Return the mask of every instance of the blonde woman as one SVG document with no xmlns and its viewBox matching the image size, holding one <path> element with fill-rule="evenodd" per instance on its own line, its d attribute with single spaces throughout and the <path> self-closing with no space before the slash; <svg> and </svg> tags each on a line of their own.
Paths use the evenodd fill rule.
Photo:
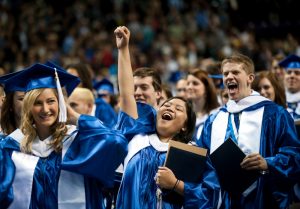
<svg viewBox="0 0 300 209">
<path fill-rule="evenodd" d="M 86 115 L 80 115 L 74 111 L 70 107 L 66 108 L 59 81 L 61 82 L 61 86 L 65 86 L 69 95 L 78 83 L 79 79 L 61 70 L 40 64 L 36 64 L 12 78 L 11 82 L 18 86 L 23 87 L 26 93 L 23 102 L 21 127 L 12 133 L 1 142 L 0 151 L 0 202 L 1 208 L 16 208 L 20 209 L 35 208 L 51 209 L 62 208 L 105 208 L 101 192 L 103 186 L 113 187 L 114 172 L 126 154 L 127 146 L 127 140 L 119 132 L 108 129 L 97 118 Z M 56 70 L 59 80 L 53 78 Z M 71 124 L 66 126 L 66 119 Z"/>
</svg>

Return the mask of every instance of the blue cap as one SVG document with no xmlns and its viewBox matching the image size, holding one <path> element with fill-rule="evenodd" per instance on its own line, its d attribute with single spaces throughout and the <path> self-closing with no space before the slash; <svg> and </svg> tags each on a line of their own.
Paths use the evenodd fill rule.
<svg viewBox="0 0 300 209">
<path fill-rule="evenodd" d="M 112 82 L 105 78 L 103 79 L 99 82 L 98 82 L 93 86 L 96 91 L 97 91 L 98 95 L 100 95 L 104 92 L 108 92 L 110 94 L 114 94 L 114 87 Z"/>
<path fill-rule="evenodd" d="M 73 76 L 77 78 L 76 80 L 79 80 L 79 83 L 75 82 L 75 81 L 67 83 L 65 86 L 66 90 L 69 96 L 72 92 L 77 86 L 80 82 L 80 78 L 76 76 Z M 67 71 L 63 68 L 62 68 L 59 66 L 49 61 L 48 61 L 44 64 L 46 65 L 54 68 L 58 70 L 59 71 L 67 73 Z M 59 75 L 60 81 L 61 83 L 61 79 Z M 68 73 L 68 75 L 72 75 L 70 74 Z M 61 85 L 63 86 L 62 83 Z"/>
<path fill-rule="evenodd" d="M 291 69 L 300 68 L 300 57 L 293 54 L 286 57 L 286 58 L 278 63 L 278 65 L 286 69 Z"/>
<path fill-rule="evenodd" d="M 26 92 L 34 89 L 43 88 L 57 88 L 55 77 L 55 70 L 57 72 L 61 87 L 66 87 L 67 94 L 70 95 L 74 89 L 80 82 L 79 78 L 68 73 L 60 68 L 48 66 L 43 64 L 37 63 L 21 71 L 11 74 L 5 75 L 5 77 L 0 77 L 0 81 L 4 80 L 5 89 L 10 92 L 15 91 L 22 91 Z"/>
<path fill-rule="evenodd" d="M 14 86 L 14 82 L 7 82 L 7 81 L 21 72 L 22 71 L 17 71 L 12 73 L 6 74 L 0 77 L 0 85 L 1 83 L 4 87 L 4 91 L 7 93 L 14 91 L 23 91 L 23 88 L 19 88 L 18 90 L 18 88 Z M 13 89 L 15 90 L 12 90 Z"/>
<path fill-rule="evenodd" d="M 221 74 L 209 74 L 208 76 L 209 78 L 218 79 L 223 79 L 223 75 Z"/>
</svg>

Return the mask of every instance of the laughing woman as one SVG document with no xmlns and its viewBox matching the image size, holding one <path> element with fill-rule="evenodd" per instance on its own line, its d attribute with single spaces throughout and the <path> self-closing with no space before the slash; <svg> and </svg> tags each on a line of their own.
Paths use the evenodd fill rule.
<svg viewBox="0 0 300 209">
<path fill-rule="evenodd" d="M 167 208 L 165 209 L 177 208 L 214 208 L 218 197 L 218 189 L 214 181 L 217 179 L 208 162 L 206 171 L 201 182 L 195 183 L 184 182 L 177 178 L 169 168 L 163 167 L 168 147 L 168 143 L 170 139 L 186 143 L 188 143 L 192 138 L 195 125 L 196 116 L 190 103 L 180 97 L 174 97 L 165 101 L 156 112 L 153 108 L 146 104 L 137 104 L 134 98 L 134 90 L 132 70 L 130 61 L 129 46 L 130 31 L 124 26 L 115 29 L 116 41 L 118 49 L 118 78 L 120 90 L 120 103 L 121 111 L 117 125 L 117 128 L 121 130 L 130 141 L 128 149 L 128 154 L 124 163 L 124 172 L 117 200 L 116 208 L 120 209 L 127 208 L 145 208 L 149 209 L 160 208 Z M 173 190 L 182 196 L 184 200 L 181 205 L 165 199 L 163 194 L 156 193 L 159 188 Z"/>
<path fill-rule="evenodd" d="M 17 87 L 24 88 L 25 96 L 23 102 L 21 127 L 6 137 L 0 144 L 0 202 L 1 208 L 31 209 L 84 208 L 92 209 L 105 208 L 101 193 L 102 186 L 113 186 L 114 171 L 124 158 L 127 152 L 127 141 L 119 132 L 108 129 L 95 117 L 75 113 L 70 107 L 66 108 L 60 86 L 65 86 L 69 95 L 79 82 L 78 78 L 69 74 L 62 70 L 40 64 L 35 64 L 11 78 L 11 82 Z M 54 79 L 54 74 L 57 72 L 59 78 Z M 66 125 L 66 119 L 73 125 Z"/>
</svg>

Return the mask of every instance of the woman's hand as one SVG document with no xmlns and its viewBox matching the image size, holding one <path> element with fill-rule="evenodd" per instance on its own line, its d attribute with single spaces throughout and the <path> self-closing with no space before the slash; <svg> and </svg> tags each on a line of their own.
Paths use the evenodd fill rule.
<svg viewBox="0 0 300 209">
<path fill-rule="evenodd" d="M 80 116 L 80 114 L 76 112 L 76 111 L 71 108 L 69 104 L 66 104 L 67 110 L 67 115 L 68 119 L 67 123 L 73 125 L 77 125 L 77 122 Z"/>
<path fill-rule="evenodd" d="M 130 36 L 130 32 L 127 27 L 123 26 L 120 26 L 115 29 L 114 33 L 116 37 L 116 44 L 118 49 L 125 49 L 123 48 L 128 47 L 129 43 Z"/>
<path fill-rule="evenodd" d="M 264 171 L 268 170 L 268 166 L 266 161 L 261 155 L 257 153 L 253 153 L 246 156 L 243 160 L 241 164 L 241 167 L 247 170 L 257 170 Z"/>
<path fill-rule="evenodd" d="M 159 167 L 158 171 L 156 175 L 156 183 L 160 188 L 169 189 L 173 189 L 175 184 L 176 184 L 177 179 L 174 174 L 169 168 L 165 167 Z"/>
</svg>

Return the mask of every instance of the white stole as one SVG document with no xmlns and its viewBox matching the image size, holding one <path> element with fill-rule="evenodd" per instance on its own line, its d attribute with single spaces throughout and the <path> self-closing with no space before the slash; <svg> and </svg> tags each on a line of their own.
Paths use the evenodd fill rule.
<svg viewBox="0 0 300 209">
<path fill-rule="evenodd" d="M 16 168 L 16 172 L 15 177 L 13 184 L 14 196 L 14 200 L 8 209 L 25 209 L 29 208 L 31 197 L 33 178 L 35 168 L 40 157 L 47 157 L 54 150 L 49 146 L 49 142 L 52 138 L 50 137 L 41 142 L 37 137 L 33 144 L 33 152 L 36 156 L 23 153 L 15 151 L 12 154 L 12 159 L 14 163 Z M 86 208 L 84 179 L 82 175 L 67 171 L 61 170 L 58 186 L 58 209 L 70 209 L 77 208 L 82 209 Z M 76 134 L 66 137 L 63 144 L 62 159 L 75 138 Z M 8 136 L 14 139 L 20 143 L 24 136 L 21 131 L 18 129 Z M 72 134 L 76 130 L 76 126 L 68 126 L 68 134 Z"/>
<path fill-rule="evenodd" d="M 153 146 L 152 147 L 159 152 L 166 152 L 168 149 L 168 143 L 161 142 L 157 135 L 158 134 L 145 135 L 137 134 L 139 135 L 135 135 L 129 143 L 128 146 L 128 153 L 124 161 L 124 170 L 126 170 L 127 165 L 131 158 L 141 150 L 149 146 Z"/>
<path fill-rule="evenodd" d="M 260 140 L 261 136 L 262 120 L 264 111 L 264 107 L 259 108 L 251 111 L 243 111 L 244 109 L 259 103 L 268 99 L 257 95 L 257 92 L 253 92 L 252 96 L 247 97 L 238 102 L 237 103 L 231 100 L 228 102 L 227 107 L 228 112 L 220 111 L 214 120 L 212 126 L 211 137 L 210 154 L 214 151 L 224 142 L 228 125 L 228 118 L 230 113 L 235 113 L 240 112 L 240 123 L 239 130 L 236 130 L 236 126 L 233 126 L 234 134 L 238 141 L 238 145 L 245 154 L 247 155 L 251 153 L 259 153 L 260 149 Z M 246 196 L 255 188 L 257 183 L 256 182 L 248 188 L 242 195 Z M 232 114 L 230 119 L 232 124 L 236 124 L 234 122 L 233 116 Z"/>
</svg>

